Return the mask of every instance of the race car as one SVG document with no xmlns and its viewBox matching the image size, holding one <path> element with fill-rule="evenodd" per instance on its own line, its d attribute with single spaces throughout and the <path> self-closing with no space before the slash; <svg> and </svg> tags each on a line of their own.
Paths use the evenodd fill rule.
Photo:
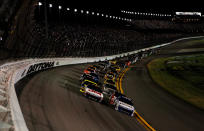
<svg viewBox="0 0 204 131">
<path fill-rule="evenodd" d="M 135 109 L 132 102 L 132 99 L 129 98 L 124 95 L 121 95 L 117 97 L 114 102 L 115 107 L 115 111 L 116 110 L 120 112 L 123 112 L 131 116 L 134 116 L 134 111 Z"/>
<path fill-rule="evenodd" d="M 106 66 L 108 66 L 104 63 L 99 63 L 98 65 L 101 71 L 106 69 Z"/>
<path fill-rule="evenodd" d="M 116 84 L 116 82 L 115 81 L 111 79 L 108 79 L 104 81 L 104 84 L 109 84 L 115 86 Z"/>
<path fill-rule="evenodd" d="M 107 80 L 108 79 L 115 80 L 116 78 L 115 79 L 115 74 L 113 72 L 110 72 L 106 73 L 105 77 L 103 78 Z"/>
<path fill-rule="evenodd" d="M 99 76 L 95 73 L 90 73 L 89 75 L 93 77 L 95 80 L 99 81 Z"/>
<path fill-rule="evenodd" d="M 111 60 L 108 62 L 112 65 L 115 65 L 117 61 L 115 60 Z"/>
<path fill-rule="evenodd" d="M 114 65 L 110 67 L 112 71 L 113 70 L 115 70 L 118 74 L 120 71 L 120 67 L 116 65 Z"/>
<path fill-rule="evenodd" d="M 96 73 L 85 74 L 85 72 L 82 76 L 81 74 L 80 81 L 83 81 L 87 79 L 90 80 L 92 80 L 96 83 L 100 82 L 99 81 L 98 75 L 94 74 Z"/>
<path fill-rule="evenodd" d="M 95 70 L 96 70 L 96 67 L 94 65 L 90 65 L 88 68 Z"/>
<path fill-rule="evenodd" d="M 95 70 L 92 68 L 88 68 L 84 70 L 85 75 L 86 74 L 95 73 Z"/>
<path fill-rule="evenodd" d="M 103 93 L 109 95 L 111 95 L 118 90 L 116 88 L 114 85 L 108 84 L 104 84 L 103 87 Z"/>
<path fill-rule="evenodd" d="M 90 68 L 94 68 L 96 72 L 100 71 L 101 69 L 101 67 L 97 65 L 91 65 Z"/>
<path fill-rule="evenodd" d="M 96 101 L 102 102 L 103 101 L 103 97 L 102 90 L 98 87 L 94 85 L 88 85 L 84 87 L 84 91 L 83 94 L 87 97 Z"/>
<path fill-rule="evenodd" d="M 82 81 L 87 80 L 97 83 L 100 81 L 96 78 L 95 78 L 92 76 L 88 74 L 84 74 L 80 77 L 80 81 L 84 82 Z"/>
<path fill-rule="evenodd" d="M 81 84 L 81 88 L 83 88 L 86 86 L 91 85 L 99 86 L 98 85 L 98 84 L 90 80 L 84 80 Z M 83 90 L 84 89 L 82 89 L 82 90 Z"/>
<path fill-rule="evenodd" d="M 114 105 L 115 103 L 116 98 L 117 98 L 122 95 L 124 95 L 120 93 L 116 91 L 117 92 L 115 92 L 111 95 L 109 99 L 110 99 L 109 103 L 110 105 Z"/>
</svg>

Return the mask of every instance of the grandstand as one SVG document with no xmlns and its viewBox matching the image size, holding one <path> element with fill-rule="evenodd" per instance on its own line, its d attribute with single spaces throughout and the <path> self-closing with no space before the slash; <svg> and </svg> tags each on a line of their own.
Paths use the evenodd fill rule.
<svg viewBox="0 0 204 131">
<path fill-rule="evenodd" d="M 204 25 L 202 19 L 197 22 L 194 18 L 194 22 L 176 22 L 177 17 L 174 10 L 163 11 L 151 9 L 147 10 L 143 9 L 123 8 L 119 9 L 119 8 L 114 9 L 108 8 L 87 8 L 66 6 L 67 4 L 54 1 L 50 1 L 45 5 L 44 1 L 29 1 L 24 6 L 25 11 L 20 11 L 19 16 L 8 30 L 6 32 L 10 35 L 5 40 L 4 44 L 1 44 L 0 48 L 6 52 L 5 57 L 9 58 L 40 57 L 86 57 L 110 55 L 126 52 L 150 46 L 183 37 L 196 35 L 200 35 L 204 33 Z"/>
</svg>

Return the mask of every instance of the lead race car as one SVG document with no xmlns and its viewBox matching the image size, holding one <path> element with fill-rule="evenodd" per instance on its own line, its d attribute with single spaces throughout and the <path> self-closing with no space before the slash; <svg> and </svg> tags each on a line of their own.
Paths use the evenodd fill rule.
<svg viewBox="0 0 204 131">
<path fill-rule="evenodd" d="M 132 99 L 127 97 L 127 96 L 124 95 L 117 92 L 116 92 L 114 93 L 113 93 L 110 100 L 110 104 L 115 106 L 115 110 L 120 111 L 118 112 L 123 112 L 131 116 L 134 116 L 134 111 L 135 109 L 132 102 Z"/>
</svg>

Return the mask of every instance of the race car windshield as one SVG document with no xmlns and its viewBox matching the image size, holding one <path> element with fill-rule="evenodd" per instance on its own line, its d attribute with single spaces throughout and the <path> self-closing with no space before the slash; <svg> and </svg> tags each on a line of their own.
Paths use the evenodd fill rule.
<svg viewBox="0 0 204 131">
<path fill-rule="evenodd" d="M 132 101 L 127 98 L 123 97 L 121 97 L 120 96 L 119 101 L 121 101 L 128 104 L 133 106 L 133 105 Z"/>
<path fill-rule="evenodd" d="M 93 85 L 90 85 L 87 87 L 98 92 L 102 93 L 102 90 L 100 88 Z"/>
</svg>

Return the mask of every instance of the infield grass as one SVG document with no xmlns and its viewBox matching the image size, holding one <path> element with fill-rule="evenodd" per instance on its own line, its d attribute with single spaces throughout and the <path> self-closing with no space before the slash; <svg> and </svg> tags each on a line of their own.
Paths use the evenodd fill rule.
<svg viewBox="0 0 204 131">
<path fill-rule="evenodd" d="M 178 97 L 189 103 L 190 103 L 201 109 L 204 109 L 204 54 L 199 54 L 201 55 L 195 55 L 181 56 L 164 58 L 160 58 L 152 60 L 147 66 L 150 74 L 152 78 L 156 83 L 169 92 Z"/>
</svg>

